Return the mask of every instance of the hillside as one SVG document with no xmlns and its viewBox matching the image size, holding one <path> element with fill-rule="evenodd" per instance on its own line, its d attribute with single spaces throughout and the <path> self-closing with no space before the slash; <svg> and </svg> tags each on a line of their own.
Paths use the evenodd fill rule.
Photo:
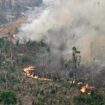
<svg viewBox="0 0 105 105">
<path fill-rule="evenodd" d="M 105 0 L 0 0 L 0 105 L 105 105 L 105 43 L 105 25 L 104 21 L 105 17 L 104 13 L 105 7 Z"/>
<path fill-rule="evenodd" d="M 55 66 L 54 62 L 56 62 L 55 60 L 47 58 L 49 54 L 47 56 L 46 53 L 51 53 L 49 46 L 42 41 L 43 42 L 33 42 L 29 40 L 28 42 L 21 43 L 20 44 L 18 39 L 16 43 L 12 43 L 8 36 L 0 39 L 0 84 L 1 82 L 0 89 L 0 99 L 1 105 L 3 104 L 4 105 L 3 102 L 7 102 L 7 105 L 11 105 L 8 103 L 8 97 L 9 99 L 11 104 L 13 103 L 17 105 L 83 105 L 104 105 L 105 101 L 105 87 L 104 89 L 105 84 L 104 80 L 105 78 L 101 79 L 102 75 L 105 73 L 103 70 L 98 74 L 91 75 L 91 67 L 87 67 L 86 65 L 80 65 L 78 69 L 75 69 L 79 71 L 74 70 L 72 63 L 66 61 L 66 63 L 61 62 L 62 60 L 59 63 L 59 65 Z M 81 90 L 81 84 L 82 83 L 83 87 L 85 83 L 89 83 L 91 85 L 95 87 L 93 90 L 88 93 L 88 91 L 85 93 L 81 93 L 80 88 Z M 27 67 L 29 67 L 35 71 L 25 72 Z M 76 72 L 76 82 L 73 82 L 74 75 Z M 1 98 L 7 96 L 6 100 L 3 100 L 6 98 Z M 35 67 L 30 67 L 31 65 Z M 100 77 L 101 78 L 96 78 L 96 77 Z M 69 69 L 73 69 L 73 71 L 71 70 Z M 25 74 L 28 73 L 30 74 Z"/>
<path fill-rule="evenodd" d="M 31 1 L 27 0 L 23 1 L 25 0 L 0 0 L 0 25 L 2 25 L 12 21 L 13 20 L 19 18 L 24 14 L 25 14 L 25 12 L 32 8 L 36 6 L 40 6 L 40 5 L 42 2 L 42 0 L 29 0 Z"/>
<path fill-rule="evenodd" d="M 1 26 L 0 29 L 0 36 L 11 36 L 17 33 L 19 27 L 26 22 L 27 18 L 25 17 L 21 17 L 18 19 L 14 20 L 14 21 L 9 23 L 4 26 Z"/>
</svg>

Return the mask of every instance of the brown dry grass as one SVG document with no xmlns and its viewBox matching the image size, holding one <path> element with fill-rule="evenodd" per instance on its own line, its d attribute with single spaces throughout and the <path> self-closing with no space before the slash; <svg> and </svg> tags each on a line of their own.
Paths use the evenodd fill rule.
<svg viewBox="0 0 105 105">
<path fill-rule="evenodd" d="M 17 30 L 17 28 L 19 28 L 22 24 L 26 22 L 27 18 L 25 17 L 20 17 L 20 18 L 12 22 L 7 24 L 6 26 L 2 27 L 0 27 L 0 36 L 2 36 L 6 35 L 7 37 L 8 33 L 11 35 L 15 34 Z"/>
</svg>

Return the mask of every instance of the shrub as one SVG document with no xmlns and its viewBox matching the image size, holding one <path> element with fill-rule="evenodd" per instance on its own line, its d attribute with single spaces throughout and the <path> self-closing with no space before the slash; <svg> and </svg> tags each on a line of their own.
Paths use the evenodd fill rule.
<svg viewBox="0 0 105 105">
<path fill-rule="evenodd" d="M 37 99 L 32 101 L 32 105 L 42 105 L 45 99 L 45 96 L 40 94 L 38 94 L 37 97 Z"/>
<path fill-rule="evenodd" d="M 54 73 L 53 72 L 51 79 L 52 77 L 53 81 L 60 81 L 60 77 L 58 72 Z"/>
<path fill-rule="evenodd" d="M 2 103 L 5 105 L 16 105 L 17 101 L 16 94 L 14 92 L 8 91 L 3 91 L 5 92 L 1 92 L 0 98 Z"/>
<path fill-rule="evenodd" d="M 73 87 L 72 86 L 72 84 L 67 81 L 62 81 L 61 84 L 62 82 L 62 87 L 69 88 Z"/>
<path fill-rule="evenodd" d="M 105 97 L 103 95 L 97 94 L 92 93 L 91 95 L 84 94 L 80 94 L 80 95 L 74 97 L 74 101 L 75 105 L 82 105 L 80 104 L 87 105 L 105 105 L 105 100 L 104 99 Z"/>
</svg>

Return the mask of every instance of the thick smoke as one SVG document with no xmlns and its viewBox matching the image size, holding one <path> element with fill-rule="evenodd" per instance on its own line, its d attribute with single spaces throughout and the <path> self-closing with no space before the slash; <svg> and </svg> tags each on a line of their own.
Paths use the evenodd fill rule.
<svg viewBox="0 0 105 105">
<path fill-rule="evenodd" d="M 105 17 L 105 0 L 43 0 L 43 4 L 39 7 L 31 11 L 28 11 L 27 14 L 29 18 L 27 23 L 23 25 L 22 26 L 19 33 L 18 32 L 18 37 L 26 37 L 32 40 L 38 41 L 43 40 L 47 41 L 45 42 L 52 45 L 53 45 L 54 48 L 59 49 L 60 47 L 64 47 L 63 51 L 63 55 L 69 55 L 70 52 L 71 54 L 71 50 L 72 46 L 76 46 L 81 52 L 82 58 L 85 62 L 89 62 L 93 61 L 98 63 L 102 62 L 100 63 L 104 62 L 105 52 L 105 43 L 104 45 L 105 39 L 105 21 L 104 23 Z"/>
</svg>

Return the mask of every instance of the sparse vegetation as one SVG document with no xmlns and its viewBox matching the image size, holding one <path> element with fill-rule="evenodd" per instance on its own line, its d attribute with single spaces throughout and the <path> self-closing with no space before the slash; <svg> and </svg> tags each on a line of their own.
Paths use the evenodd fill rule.
<svg viewBox="0 0 105 105">
<path fill-rule="evenodd" d="M 98 73 L 95 75 L 91 77 L 91 72 L 91 67 L 85 65 L 81 65 L 80 63 L 81 59 L 78 57 L 80 57 L 80 53 L 81 52 L 77 51 L 76 47 L 73 48 L 73 58 L 68 61 L 67 61 L 63 58 L 59 60 L 59 64 L 56 65 L 56 60 L 48 56 L 51 54 L 51 50 L 49 46 L 42 41 L 40 42 L 31 41 L 29 40 L 28 42 L 24 41 L 26 43 L 19 43 L 19 41 L 16 43 L 11 42 L 8 38 L 1 38 L 0 41 L 0 102 L 5 105 L 105 105 L 105 96 L 104 81 L 103 81 L 101 85 L 100 79 L 96 79 L 97 76 L 101 77 L 101 75 L 104 79 L 103 73 L 104 75 L 104 70 L 98 74 Z M 27 65 L 33 65 L 38 66 L 41 64 L 46 64 L 47 66 L 38 69 L 38 75 L 43 76 L 43 71 L 47 71 L 45 73 L 49 73 L 48 78 L 52 79 L 49 81 L 44 81 L 30 78 L 26 77 L 23 71 L 23 68 Z M 92 83 L 92 82 L 91 78 L 95 79 L 94 80 L 94 84 L 97 88 L 94 92 L 94 94 L 89 95 L 85 94 L 81 94 L 78 86 L 70 82 L 74 79 L 74 75 L 75 75 L 77 79 L 81 81 L 83 80 L 89 82 L 87 83 Z M 12 60 L 11 57 L 11 53 L 12 55 Z M 11 49 L 11 45 L 12 43 L 12 47 Z"/>
<path fill-rule="evenodd" d="M 77 96 L 74 97 L 74 101 L 75 105 L 83 105 L 81 104 L 86 105 L 105 105 L 105 96 L 101 95 L 103 94 L 91 93 L 93 94 L 88 95 L 90 94 L 86 95 L 88 94 L 81 94 Z"/>
</svg>

